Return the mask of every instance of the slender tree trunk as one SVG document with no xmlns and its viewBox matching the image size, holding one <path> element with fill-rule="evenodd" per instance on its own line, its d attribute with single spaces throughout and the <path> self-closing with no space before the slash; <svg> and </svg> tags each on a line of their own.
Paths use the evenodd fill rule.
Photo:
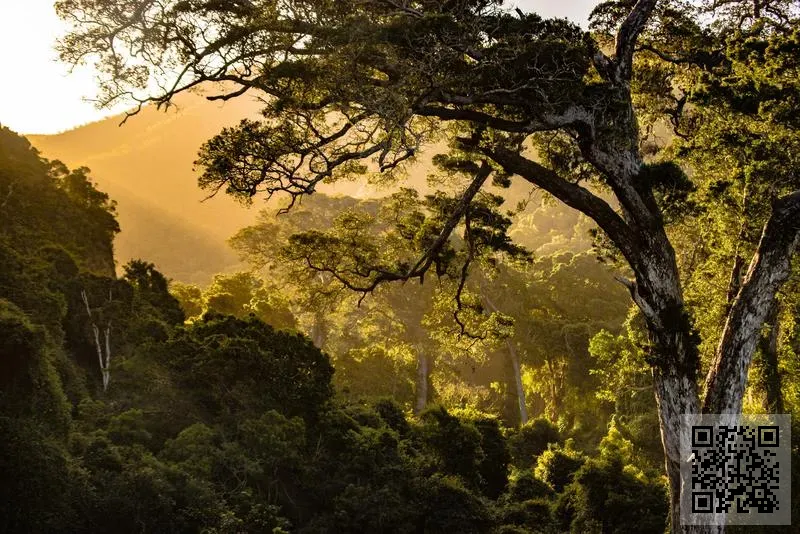
<svg viewBox="0 0 800 534">
<path fill-rule="evenodd" d="M 553 421 L 557 421 L 563 410 L 564 384 L 563 368 L 559 369 L 555 364 L 552 359 L 546 359 L 545 364 L 549 374 L 550 395 L 549 412 L 548 417 Z"/>
<path fill-rule="evenodd" d="M 100 338 L 100 329 L 94 319 L 85 289 L 83 290 L 81 296 L 91 323 L 95 345 L 98 356 L 99 366 L 101 371 L 103 387 L 103 391 L 106 392 L 110 381 L 111 335 L 111 323 L 109 322 L 104 331 L 105 347 L 105 356 L 104 354 L 103 345 Z M 109 290 L 109 303 L 112 299 L 111 292 Z"/>
<path fill-rule="evenodd" d="M 546 402 L 545 397 L 538 393 L 536 393 L 530 398 L 531 408 L 531 412 L 534 418 L 542 417 L 542 416 L 546 415 Z"/>
<path fill-rule="evenodd" d="M 518 427 L 520 424 L 520 418 L 517 393 L 514 384 L 515 382 L 513 364 L 510 354 L 503 350 L 502 354 L 503 382 L 505 386 L 503 389 L 503 396 L 502 415 L 508 426 Z"/>
<path fill-rule="evenodd" d="M 512 340 L 507 339 L 505 340 L 514 377 L 515 387 L 519 412 L 520 425 L 525 425 L 528 421 L 527 400 L 522 381 L 521 372 L 521 366 L 518 354 Z M 490 297 L 484 291 L 483 296 L 486 303 L 493 313 L 499 313 L 499 310 Z"/>
<path fill-rule="evenodd" d="M 527 402 L 521 375 L 521 368 L 519 358 L 515 348 L 511 340 L 506 338 L 506 344 L 508 349 L 510 362 L 513 370 L 517 401 L 518 402 L 520 426 L 525 425 L 528 421 Z"/>
<path fill-rule="evenodd" d="M 416 394 L 415 413 L 420 414 L 426 407 L 428 403 L 429 389 L 430 362 L 427 353 L 422 348 L 417 348 L 417 375 L 415 396 Z"/>
<path fill-rule="evenodd" d="M 106 328 L 104 332 L 105 344 L 105 363 L 103 367 L 103 383 L 104 391 L 106 391 L 110 382 L 110 369 L 111 347 L 110 339 L 111 329 L 110 323 Z"/>
<path fill-rule="evenodd" d="M 728 289 L 726 297 L 727 305 L 728 311 L 740 289 L 741 285 L 742 270 L 743 270 L 745 263 L 744 259 L 738 253 L 736 254 L 729 279 Z"/>
<path fill-rule="evenodd" d="M 98 327 L 95 323 L 92 323 L 92 328 L 94 336 L 95 346 L 97 351 L 100 369 L 102 374 L 104 390 L 106 389 L 107 385 L 107 381 L 108 371 L 105 366 L 103 355 L 103 351 L 100 338 L 100 331 Z"/>
<path fill-rule="evenodd" d="M 311 331 L 311 338 L 312 342 L 318 349 L 322 349 L 326 341 L 326 329 L 324 316 L 320 313 L 315 313 L 314 320 Z"/>
</svg>

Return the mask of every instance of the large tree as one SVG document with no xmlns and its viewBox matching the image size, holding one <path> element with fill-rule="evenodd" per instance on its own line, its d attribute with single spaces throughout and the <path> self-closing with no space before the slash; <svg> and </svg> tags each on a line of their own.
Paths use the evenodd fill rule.
<svg viewBox="0 0 800 534">
<path fill-rule="evenodd" d="M 308 267 L 329 273 L 349 288 L 367 293 L 383 282 L 423 278 L 430 269 L 446 275 L 450 261 L 466 267 L 482 249 L 502 249 L 482 192 L 491 174 L 499 184 L 518 176 L 592 219 L 630 268 L 632 279 L 625 282 L 649 329 L 649 352 L 671 493 L 673 531 L 678 531 L 681 413 L 739 413 L 754 347 L 778 289 L 787 278 L 800 233 L 800 189 L 776 195 L 757 246 L 729 308 L 701 393 L 698 341 L 684 297 L 676 254 L 666 228 L 674 207 L 674 193 L 691 183 L 673 160 L 649 164 L 643 155 L 640 121 L 648 100 L 638 98 L 632 89 L 640 70 L 633 58 L 641 53 L 713 75 L 726 70 L 740 79 L 718 84 L 719 93 L 742 91 L 756 92 L 776 78 L 775 90 L 787 92 L 772 109 L 775 118 L 796 116 L 796 84 L 788 67 L 779 61 L 748 84 L 745 58 L 738 71 L 724 39 L 707 20 L 766 21 L 762 36 L 797 35 L 792 1 L 725 1 L 721 15 L 693 16 L 693 3 L 651 0 L 607 2 L 594 13 L 601 31 L 590 35 L 565 20 L 542 20 L 537 14 L 502 9 L 501 0 L 62 0 L 56 4 L 60 15 L 76 25 L 60 46 L 63 59 L 74 62 L 88 60 L 99 64 L 102 104 L 124 99 L 167 106 L 177 93 L 219 81 L 209 98 L 225 100 L 252 92 L 265 100 L 263 120 L 247 120 L 210 140 L 201 150 L 202 186 L 247 200 L 261 193 L 290 195 L 291 203 L 315 190 L 320 181 L 353 177 L 377 171 L 396 178 L 422 148 L 446 141 L 451 152 L 438 160 L 454 177 L 471 174 L 460 196 L 439 201 L 436 213 L 397 219 L 410 246 L 405 257 L 378 243 L 364 254 L 307 254 Z M 551 158 L 535 158 L 530 146 L 557 132 L 567 147 Z M 672 104 L 674 86 L 665 82 L 654 96 Z M 459 251 L 448 238 L 458 229 L 464 231 Z M 678 99 L 672 111 L 677 118 L 688 104 Z M 791 55 L 792 39 L 774 54 Z M 687 54 L 669 47 L 682 39 Z M 413 222 L 425 231 L 407 232 Z M 786 167 L 784 177 L 796 171 Z"/>
</svg>

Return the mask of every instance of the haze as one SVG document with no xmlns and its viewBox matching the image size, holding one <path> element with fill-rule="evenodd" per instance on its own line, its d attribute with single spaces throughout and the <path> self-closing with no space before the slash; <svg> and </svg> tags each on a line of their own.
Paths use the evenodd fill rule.
<svg viewBox="0 0 800 534">
<path fill-rule="evenodd" d="M 89 100 L 96 94 L 93 72 L 87 68 L 76 69 L 70 75 L 68 67 L 57 61 L 53 46 L 55 39 L 65 31 L 65 24 L 56 17 L 52 0 L 26 0 L 22 2 L 3 0 L 0 4 L 0 60 L 5 72 L 11 74 L 0 87 L 0 123 L 16 131 L 31 134 L 50 134 L 64 131 L 124 111 L 120 108 L 97 110 Z M 526 10 L 536 11 L 546 17 L 566 17 L 584 24 L 596 0 L 579 0 L 567 2 L 547 0 L 521 0 L 510 3 Z"/>
</svg>

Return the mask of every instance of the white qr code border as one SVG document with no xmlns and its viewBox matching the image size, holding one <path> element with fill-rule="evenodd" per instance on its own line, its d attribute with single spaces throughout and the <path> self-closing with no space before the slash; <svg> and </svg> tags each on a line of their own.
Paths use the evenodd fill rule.
<svg viewBox="0 0 800 534">
<path fill-rule="evenodd" d="M 686 414 L 682 416 L 681 439 L 681 525 L 791 525 L 791 416 L 787 414 Z"/>
</svg>

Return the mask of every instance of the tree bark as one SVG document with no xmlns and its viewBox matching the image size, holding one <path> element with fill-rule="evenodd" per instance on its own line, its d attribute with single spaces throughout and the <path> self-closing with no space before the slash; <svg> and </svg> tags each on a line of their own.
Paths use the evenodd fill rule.
<svg viewBox="0 0 800 534">
<path fill-rule="evenodd" d="M 664 328 L 656 330 L 652 325 L 650 331 L 652 344 L 650 357 L 653 365 L 654 390 L 657 404 L 662 442 L 665 455 L 665 469 L 669 484 L 670 514 L 669 518 L 670 530 L 673 534 L 722 534 L 725 526 L 699 525 L 681 525 L 681 493 L 688 490 L 682 485 L 681 472 L 681 464 L 689 459 L 681 457 L 681 434 L 683 423 L 682 415 L 700 413 L 700 404 L 697 381 L 697 342 L 691 330 L 691 325 L 686 314 L 674 312 L 683 306 L 666 304 L 661 306 L 652 306 L 653 309 L 660 309 L 665 318 L 674 315 L 671 321 L 661 323 Z"/>
<path fill-rule="evenodd" d="M 697 372 L 698 364 L 697 341 L 692 334 L 690 319 L 684 310 L 680 287 L 677 283 L 677 267 L 672 254 L 661 255 L 663 264 L 640 270 L 644 273 L 664 273 L 664 278 L 654 280 L 641 275 L 632 290 L 634 299 L 643 311 L 650 335 L 651 344 L 649 358 L 653 370 L 654 390 L 657 405 L 662 444 L 665 455 L 665 468 L 669 483 L 671 532 L 680 532 L 681 472 L 681 431 L 683 414 L 698 413 L 700 404 L 697 387 Z M 665 278 L 676 281 L 671 285 L 663 285 Z M 650 261 L 657 262 L 655 254 Z"/>
<path fill-rule="evenodd" d="M 669 483 L 670 511 L 670 523 L 672 532 L 680 532 L 681 472 L 681 437 L 682 415 L 688 413 L 698 413 L 699 407 L 696 383 L 677 369 L 668 370 L 655 368 L 653 373 L 654 381 L 654 387 L 658 410 L 662 443 L 665 454 L 665 467 Z"/>
<path fill-rule="evenodd" d="M 740 413 L 747 380 L 748 371 L 761 329 L 770 311 L 777 291 L 788 278 L 791 270 L 791 260 L 800 240 L 800 190 L 774 202 L 772 215 L 765 225 L 757 251 L 752 260 L 743 284 L 731 309 L 713 362 L 706 379 L 705 388 L 706 393 L 703 408 L 704 413 Z"/>
<path fill-rule="evenodd" d="M 528 422 L 527 401 L 521 375 L 521 366 L 518 354 L 512 340 L 507 338 L 505 341 L 508 351 L 509 359 L 513 372 L 517 402 L 519 410 L 520 427 Z M 493 313 L 499 313 L 499 310 L 491 298 L 484 292 L 482 296 L 487 305 Z"/>
<path fill-rule="evenodd" d="M 325 319 L 322 313 L 315 313 L 314 320 L 311 331 L 311 338 L 312 342 L 318 349 L 322 350 L 327 338 Z"/>
<path fill-rule="evenodd" d="M 737 253 L 735 257 L 733 267 L 732 265 L 726 298 L 727 306 L 728 311 L 741 287 L 741 274 L 745 263 L 743 258 Z"/>
<path fill-rule="evenodd" d="M 647 358 L 652 370 L 662 444 L 665 455 L 665 469 L 669 484 L 670 512 L 670 532 L 693 533 L 717 532 L 716 527 L 698 526 L 682 526 L 680 522 L 680 508 L 682 487 L 681 472 L 681 434 L 684 414 L 695 414 L 701 411 L 697 383 L 699 367 L 698 339 L 694 331 L 691 318 L 685 308 L 675 252 L 665 233 L 663 223 L 655 213 L 640 213 L 635 218 L 648 224 L 642 229 L 637 222 L 637 242 L 642 244 L 633 256 L 631 264 L 636 276 L 635 282 L 625 282 L 634 301 L 642 312 L 648 328 L 650 345 Z M 644 193 L 641 203 L 648 205 L 653 201 Z M 646 222 L 653 216 L 651 223 Z"/>
<path fill-rule="evenodd" d="M 106 391 L 110 382 L 110 369 L 111 347 L 110 339 L 111 337 L 111 325 L 109 324 L 106 328 L 104 332 L 105 344 L 105 363 L 103 367 L 103 385 L 104 391 Z"/>
<path fill-rule="evenodd" d="M 103 348 L 100 337 L 100 329 L 94 319 L 86 291 L 82 289 L 81 296 L 90 321 L 94 337 L 95 347 L 98 355 L 99 365 L 101 371 L 103 387 L 103 391 L 106 392 L 110 381 L 111 335 L 111 323 L 109 322 L 104 331 L 105 347 L 105 358 Z M 113 299 L 109 290 L 109 303 Z"/>
</svg>

